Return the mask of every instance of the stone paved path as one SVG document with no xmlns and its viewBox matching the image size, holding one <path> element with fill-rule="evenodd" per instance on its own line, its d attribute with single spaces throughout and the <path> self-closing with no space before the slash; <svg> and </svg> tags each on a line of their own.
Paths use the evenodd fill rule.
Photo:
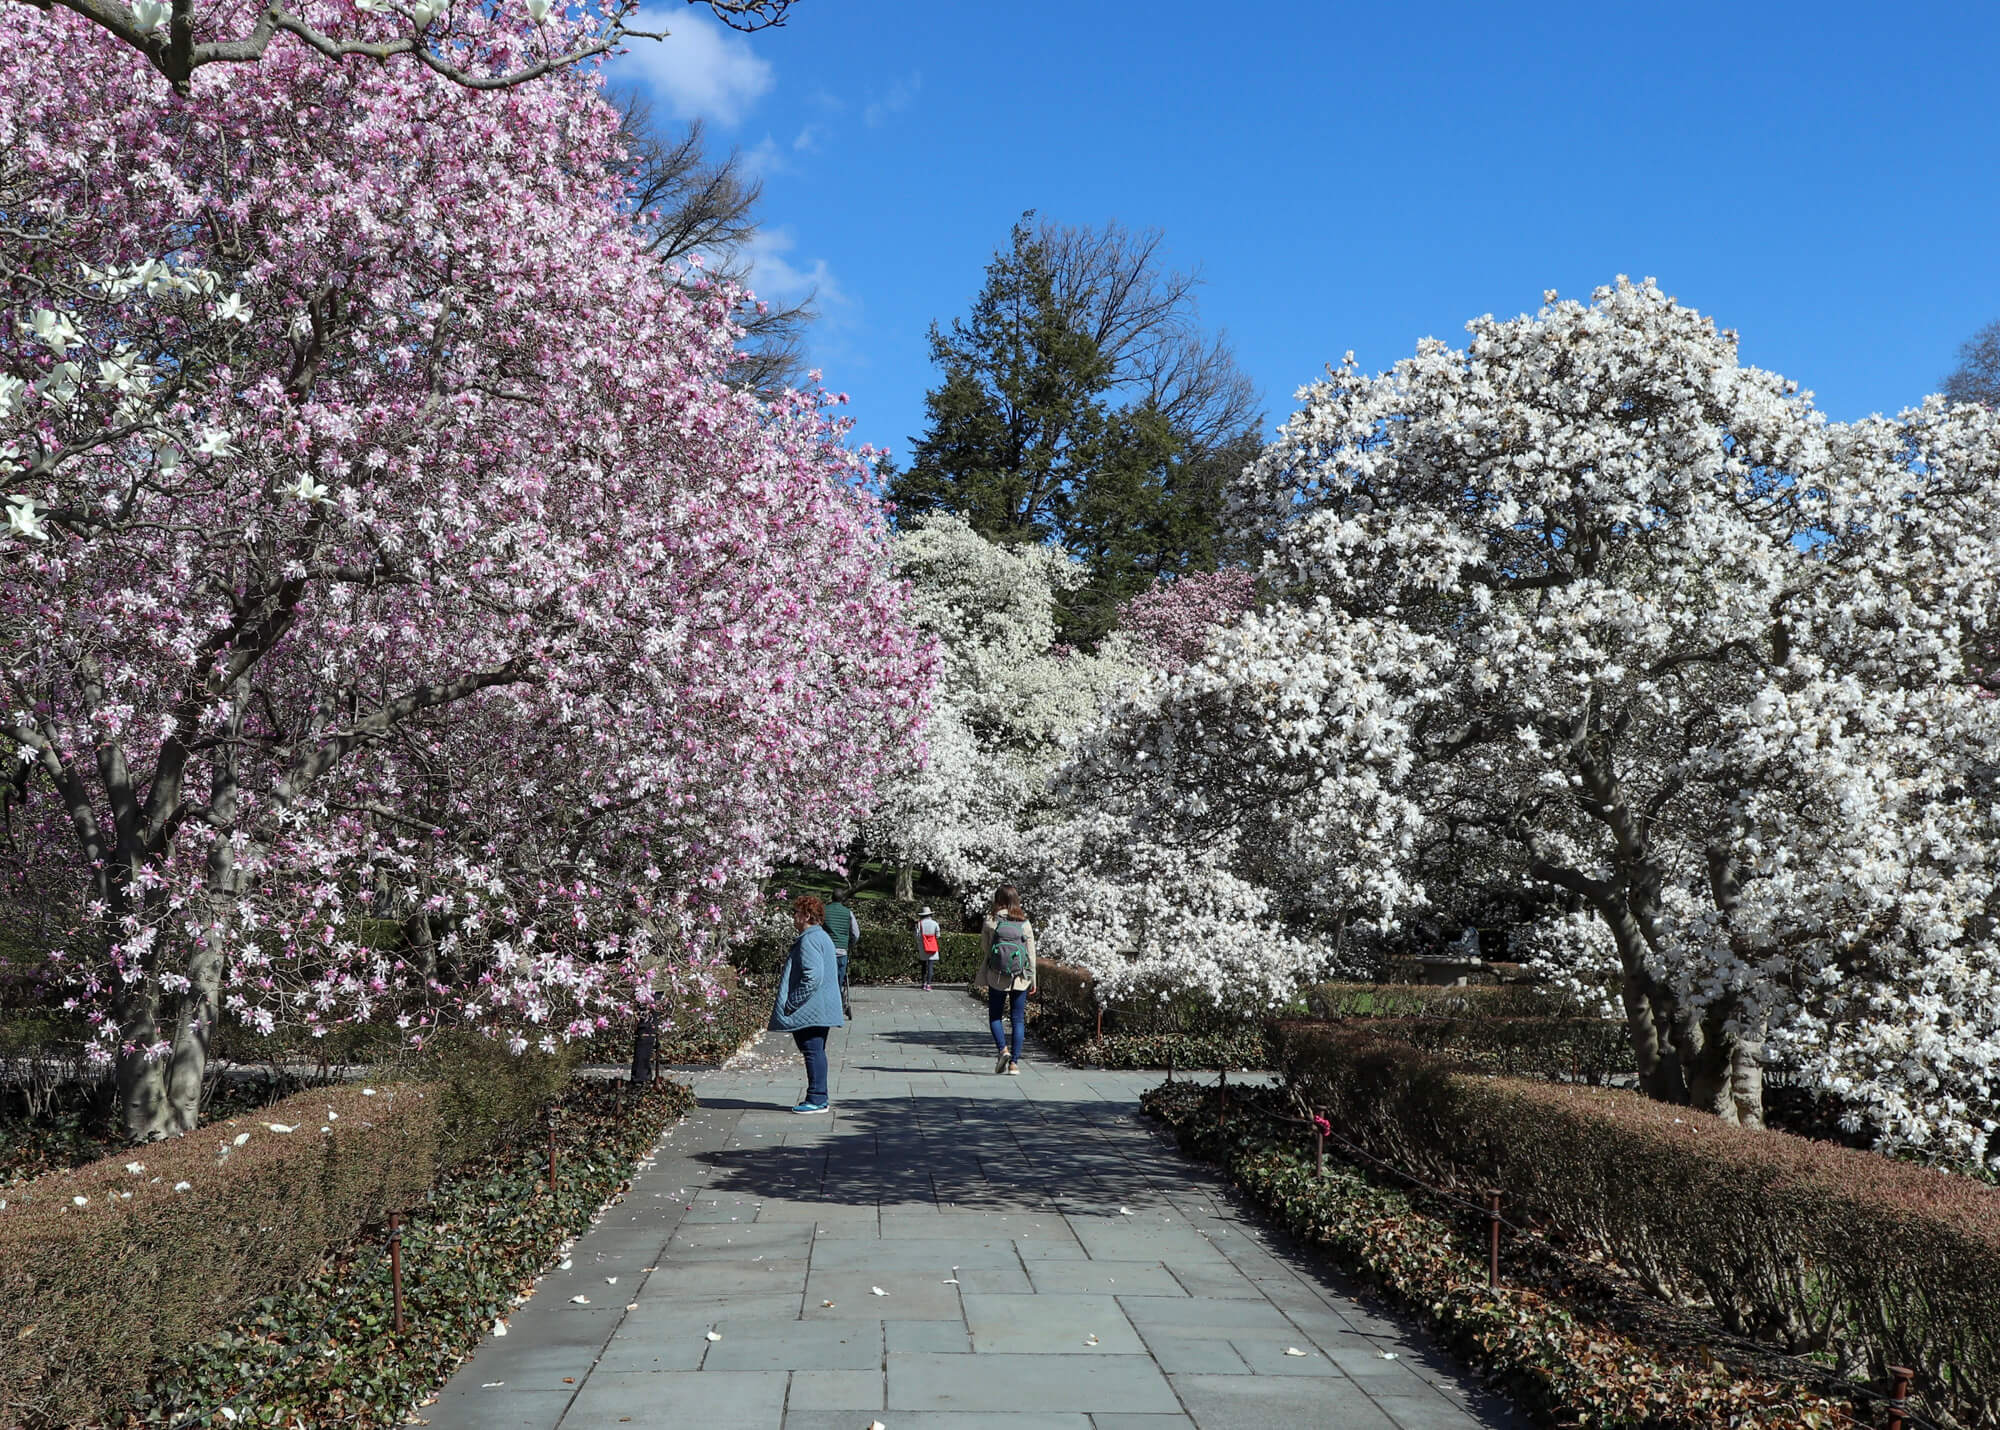
<svg viewBox="0 0 2000 1430">
<path fill-rule="evenodd" d="M 1447 1430 L 1512 1422 L 1404 1328 L 1375 1314 L 1280 1245 L 1146 1125 L 1135 1100 L 1159 1075 L 1085 1073 L 1031 1056 L 1020 1077 L 997 1076 L 981 1011 L 958 990 L 856 989 L 857 1023 L 833 1038 L 833 1115 L 794 1117 L 802 1071 L 788 1036 L 769 1035 L 728 1069 L 697 1076 L 702 1107 L 661 1141 L 654 1165 L 513 1317 L 508 1337 L 489 1340 L 422 1414 L 434 1430 L 613 1430 L 619 1426 L 738 1430 L 1039 1430 L 1248 1430 L 1252 1427 L 1340 1426 L 1363 1430 Z"/>
</svg>

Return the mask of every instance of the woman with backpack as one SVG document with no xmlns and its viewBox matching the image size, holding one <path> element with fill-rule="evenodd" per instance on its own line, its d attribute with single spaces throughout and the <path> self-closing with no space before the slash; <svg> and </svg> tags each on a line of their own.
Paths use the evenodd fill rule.
<svg viewBox="0 0 2000 1430">
<path fill-rule="evenodd" d="M 835 946 L 821 923 L 826 912 L 822 900 L 804 895 L 793 904 L 797 935 L 779 977 L 769 1029 L 791 1033 L 805 1061 L 808 1081 L 805 1097 L 792 1111 L 803 1116 L 829 1111 L 829 1087 L 826 1039 L 832 1028 L 844 1025 Z"/>
<path fill-rule="evenodd" d="M 1034 931 L 1020 903 L 1017 890 L 1012 885 L 1000 887 L 982 926 L 982 964 L 975 983 L 987 990 L 990 1027 L 998 1054 L 995 1073 L 1018 1075 L 1025 1029 L 1027 996 L 1035 987 L 1036 960 Z M 1011 1021 L 1011 1050 L 1003 1022 L 1003 1012 Z"/>
</svg>

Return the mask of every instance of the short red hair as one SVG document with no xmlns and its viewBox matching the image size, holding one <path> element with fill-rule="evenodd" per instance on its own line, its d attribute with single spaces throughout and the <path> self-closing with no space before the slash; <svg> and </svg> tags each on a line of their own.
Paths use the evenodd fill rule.
<svg viewBox="0 0 2000 1430">
<path fill-rule="evenodd" d="M 825 905 L 819 897 L 805 894 L 794 901 L 793 908 L 795 915 L 805 917 L 809 923 L 815 924 L 823 922 Z"/>
</svg>

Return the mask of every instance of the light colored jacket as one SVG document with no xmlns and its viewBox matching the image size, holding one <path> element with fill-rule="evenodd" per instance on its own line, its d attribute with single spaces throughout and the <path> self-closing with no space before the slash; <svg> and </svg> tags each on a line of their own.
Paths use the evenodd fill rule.
<svg viewBox="0 0 2000 1430">
<path fill-rule="evenodd" d="M 986 963 L 991 954 L 996 930 L 996 922 L 990 911 L 983 921 L 981 937 L 981 962 L 973 987 L 1010 991 L 1032 989 L 1036 982 L 1036 940 L 1032 922 L 1024 922 L 1024 938 L 1029 960 L 1028 972 L 1008 980 L 997 980 L 997 975 L 990 974 Z"/>
<path fill-rule="evenodd" d="M 941 940 L 942 928 L 934 918 L 926 916 L 920 919 L 916 926 L 915 933 L 918 955 L 927 958 L 935 957 L 935 954 L 924 953 L 923 940 L 926 933 Z"/>
<path fill-rule="evenodd" d="M 838 976 L 837 958 L 832 939 L 823 928 L 814 925 L 797 936 L 779 978 L 769 1028 L 778 1032 L 820 1027 L 844 1026 Z"/>
</svg>

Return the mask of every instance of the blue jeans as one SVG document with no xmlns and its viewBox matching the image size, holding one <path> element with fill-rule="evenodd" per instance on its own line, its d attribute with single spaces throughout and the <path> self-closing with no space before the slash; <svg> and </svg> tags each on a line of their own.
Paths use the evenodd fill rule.
<svg viewBox="0 0 2000 1430">
<path fill-rule="evenodd" d="M 829 1028 L 822 1026 L 795 1030 L 793 1036 L 797 1047 L 804 1057 L 808 1079 L 807 1102 L 822 1104 L 828 1103 L 828 1063 L 826 1044 Z"/>
<path fill-rule="evenodd" d="M 1021 1057 L 1025 1029 L 1027 990 L 1004 990 L 988 988 L 988 1006 L 991 1031 L 997 1051 L 1008 1054 L 1017 1061 Z M 1011 1050 L 1003 1026 L 1003 1011 L 1011 1018 Z"/>
</svg>

